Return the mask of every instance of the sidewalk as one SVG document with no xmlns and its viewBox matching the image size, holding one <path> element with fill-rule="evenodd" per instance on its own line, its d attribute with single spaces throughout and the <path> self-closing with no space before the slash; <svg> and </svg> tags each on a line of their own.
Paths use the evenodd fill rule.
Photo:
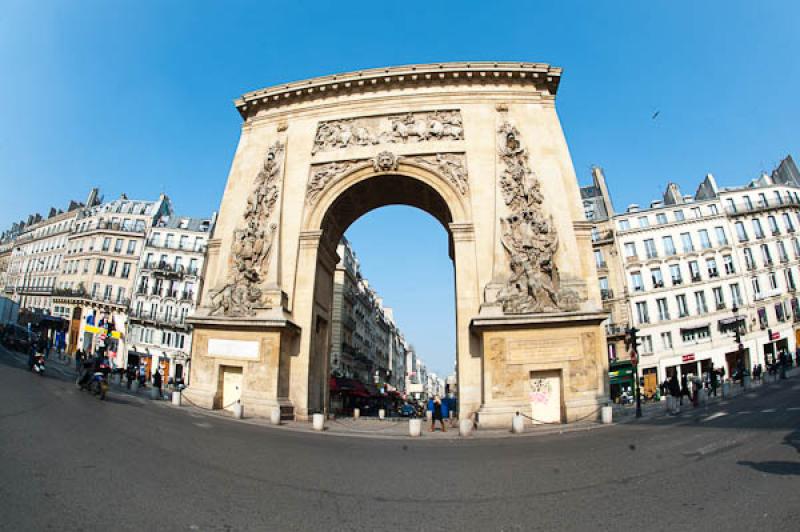
<svg viewBox="0 0 800 532">
<path fill-rule="evenodd" d="M 681 408 L 681 413 L 671 416 L 668 412 L 666 406 L 667 401 L 664 399 L 658 402 L 650 402 L 642 403 L 642 419 L 649 419 L 663 417 L 678 417 L 696 412 L 701 413 L 708 408 L 723 405 L 730 401 L 749 394 L 767 391 L 774 386 L 780 386 L 781 380 L 770 381 L 765 374 L 760 383 L 755 383 L 747 390 L 740 384 L 731 383 L 731 393 L 723 399 L 722 392 L 722 387 L 718 388 L 717 396 L 710 396 L 707 403 L 696 407 L 686 397 Z M 625 423 L 635 422 L 635 404 L 625 405 L 613 404 L 613 416 L 614 422 Z M 787 379 L 792 379 L 800 375 L 800 368 L 794 367 L 787 371 Z"/>
</svg>

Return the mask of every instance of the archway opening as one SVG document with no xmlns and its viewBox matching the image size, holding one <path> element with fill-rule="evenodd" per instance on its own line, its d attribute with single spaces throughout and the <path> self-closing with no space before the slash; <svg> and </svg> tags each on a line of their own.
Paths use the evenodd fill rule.
<svg viewBox="0 0 800 532">
<path fill-rule="evenodd" d="M 314 305 L 314 325 L 309 373 L 309 406 L 339 415 L 351 415 L 357 407 L 363 416 L 377 415 L 381 408 L 389 415 L 415 415 L 431 394 L 447 395 L 446 377 L 455 374 L 456 344 L 455 256 L 449 224 L 454 220 L 450 208 L 438 192 L 418 179 L 393 174 L 375 176 L 356 183 L 340 193 L 328 208 L 322 220 L 320 249 L 336 250 L 335 254 L 321 252 L 317 264 Z"/>
</svg>

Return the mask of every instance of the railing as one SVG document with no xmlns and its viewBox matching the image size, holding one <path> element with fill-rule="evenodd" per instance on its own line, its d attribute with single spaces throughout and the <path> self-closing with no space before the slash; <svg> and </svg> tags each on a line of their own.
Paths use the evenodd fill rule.
<svg viewBox="0 0 800 532">
<path fill-rule="evenodd" d="M 88 233 L 98 231 L 106 230 L 144 234 L 147 228 L 142 227 L 139 228 L 135 227 L 124 227 L 124 225 L 119 223 L 101 222 L 93 226 L 89 226 L 82 229 L 78 226 L 72 227 L 71 233 L 75 234 L 80 233 Z"/>
<path fill-rule="evenodd" d="M 602 261 L 595 264 L 598 269 L 607 269 L 607 263 L 606 261 Z"/>
<path fill-rule="evenodd" d="M 605 300 L 609 300 L 614 298 L 613 290 L 609 289 L 602 289 L 600 290 L 601 294 L 601 299 L 605 301 Z"/>
<path fill-rule="evenodd" d="M 770 203 L 768 200 L 764 202 L 760 201 L 757 205 L 748 205 L 745 203 L 734 204 L 734 207 L 726 206 L 725 208 L 727 216 L 735 216 L 789 207 L 792 206 L 800 206 L 800 203 L 793 198 L 785 198 L 783 201 Z"/>
<path fill-rule="evenodd" d="M 144 264 L 143 269 L 145 269 L 172 274 L 181 275 L 198 276 L 198 267 L 188 267 L 181 265 L 176 265 L 161 261 L 158 262 L 150 262 Z"/>
<path fill-rule="evenodd" d="M 611 323 L 605 326 L 607 336 L 611 336 L 624 335 L 625 333 L 625 327 L 619 324 Z"/>
<path fill-rule="evenodd" d="M 207 245 L 205 244 L 198 246 L 197 245 L 191 246 L 190 245 L 184 246 L 177 244 L 177 245 L 160 241 L 154 241 L 151 239 L 146 240 L 146 246 L 151 248 L 164 249 L 168 249 L 182 251 L 201 253 L 205 253 L 207 249 Z"/>
<path fill-rule="evenodd" d="M 613 231 L 608 230 L 606 231 L 597 233 L 592 235 L 592 242 L 595 243 L 603 242 L 613 240 L 614 236 Z"/>
</svg>

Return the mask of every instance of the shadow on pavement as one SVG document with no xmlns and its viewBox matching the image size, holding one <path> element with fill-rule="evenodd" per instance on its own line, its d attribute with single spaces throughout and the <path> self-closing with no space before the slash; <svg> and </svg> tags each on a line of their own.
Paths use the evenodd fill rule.
<svg viewBox="0 0 800 532">
<path fill-rule="evenodd" d="M 800 462 L 772 461 L 761 462 L 739 461 L 737 464 L 750 467 L 759 472 L 777 475 L 800 475 Z"/>
</svg>

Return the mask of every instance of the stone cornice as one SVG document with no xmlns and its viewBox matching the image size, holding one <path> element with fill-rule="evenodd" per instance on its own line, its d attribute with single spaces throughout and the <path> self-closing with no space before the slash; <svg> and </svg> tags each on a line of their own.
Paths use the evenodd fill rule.
<svg viewBox="0 0 800 532">
<path fill-rule="evenodd" d="M 521 84 L 528 83 L 537 90 L 554 98 L 559 85 L 562 69 L 543 63 L 503 62 L 454 62 L 448 63 L 421 64 L 370 69 L 319 77 L 270 87 L 246 93 L 234 102 L 243 119 L 253 116 L 259 110 L 279 107 L 287 104 L 314 98 L 330 97 L 389 88 L 393 89 L 420 86 L 464 84 L 486 84 L 493 81 Z"/>
</svg>

